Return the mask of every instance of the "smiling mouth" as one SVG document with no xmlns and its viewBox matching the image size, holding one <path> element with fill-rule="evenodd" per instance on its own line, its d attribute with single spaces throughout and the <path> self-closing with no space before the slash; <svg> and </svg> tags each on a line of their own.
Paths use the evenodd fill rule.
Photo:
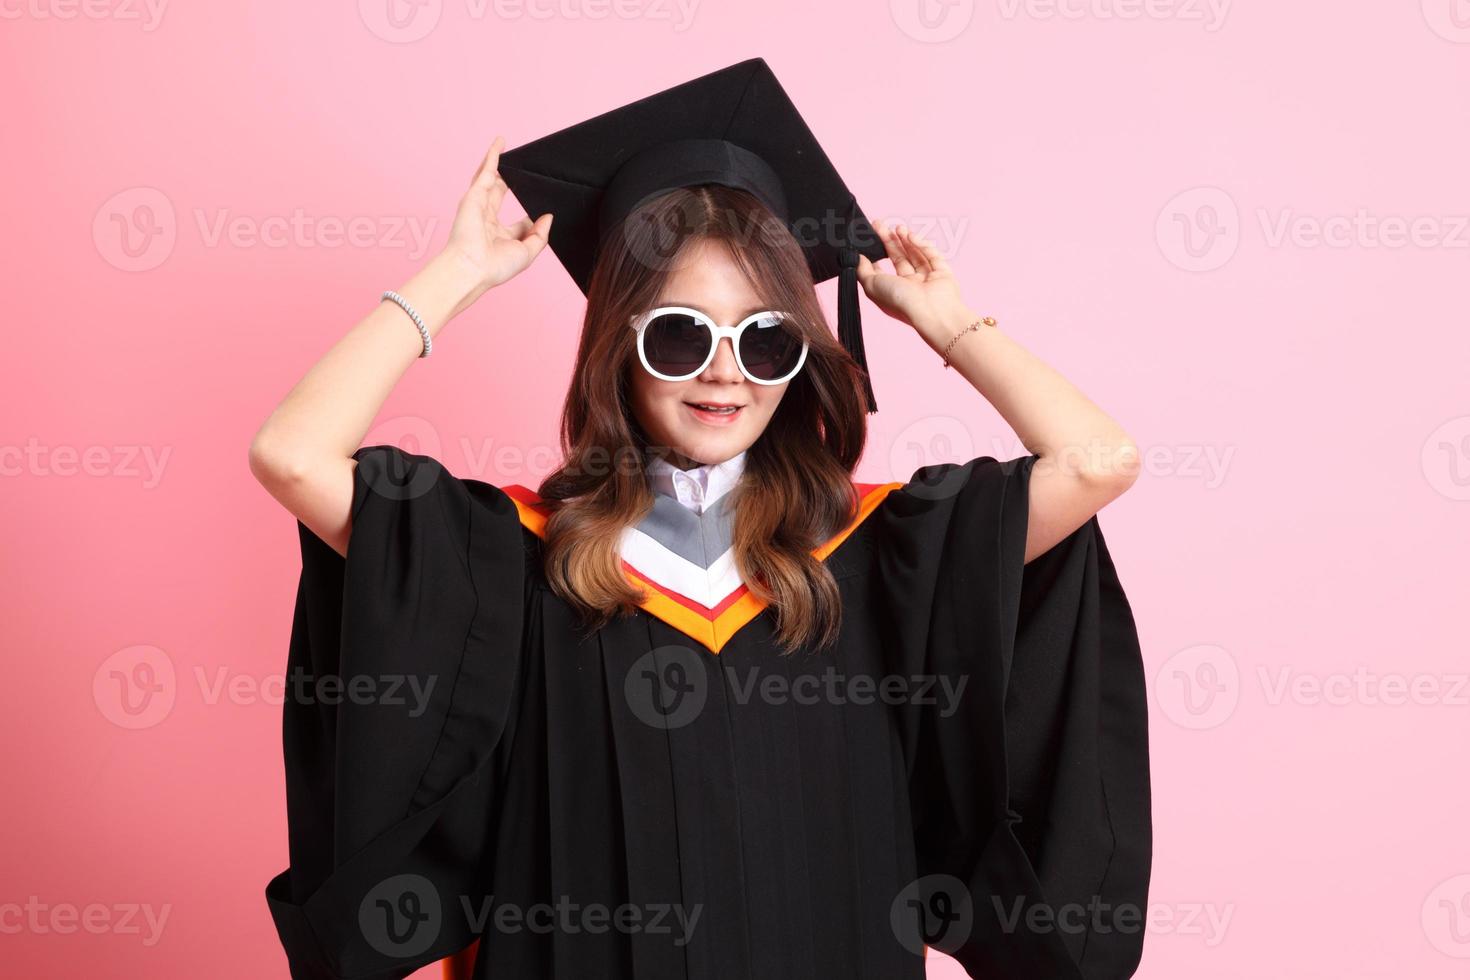
<svg viewBox="0 0 1470 980">
<path fill-rule="evenodd" d="M 743 406 L 735 405 L 728 405 L 717 403 L 697 403 L 688 402 L 684 403 L 699 411 L 717 415 L 728 416 L 733 415 L 740 410 Z"/>
</svg>

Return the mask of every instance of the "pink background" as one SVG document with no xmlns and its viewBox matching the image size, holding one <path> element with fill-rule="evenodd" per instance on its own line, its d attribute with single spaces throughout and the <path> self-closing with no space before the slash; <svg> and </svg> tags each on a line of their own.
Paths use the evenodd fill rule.
<svg viewBox="0 0 1470 980">
<path fill-rule="evenodd" d="M 1118 418 L 1149 455 L 1145 476 L 1101 518 L 1140 627 L 1152 695 L 1156 855 L 1142 977 L 1463 977 L 1470 968 L 1470 844 L 1464 759 L 1470 725 L 1464 610 L 1470 519 L 1470 394 L 1468 387 L 1470 5 L 1461 0 L 1207 4 L 1202 0 L 1006 0 L 805 5 L 709 0 L 683 12 L 665 0 L 547 0 L 488 8 L 477 0 L 129 5 L 30 0 L 4 6 L 5 157 L 3 262 L 8 337 L 0 451 L 4 468 L 4 843 L 0 847 L 0 959 L 8 977 L 284 977 L 286 969 L 261 892 L 287 856 L 277 697 L 299 563 L 293 520 L 250 479 L 245 450 L 258 424 L 314 359 L 442 245 L 456 201 L 495 132 L 515 145 L 690 77 L 758 54 L 770 61 L 869 213 L 914 223 L 953 258 L 969 299 Z M 461 476 L 532 485 L 549 467 L 583 299 L 550 254 L 453 323 L 396 391 L 369 440 L 436 454 Z M 909 331 L 865 308 L 879 404 L 859 480 L 905 479 L 922 463 L 1025 452 L 987 404 Z M 146 681 L 150 667 L 159 692 L 141 717 L 123 712 L 113 671 Z M 154 935 L 141 910 L 168 917 Z M 931 977 L 961 976 L 937 958 Z"/>
</svg>

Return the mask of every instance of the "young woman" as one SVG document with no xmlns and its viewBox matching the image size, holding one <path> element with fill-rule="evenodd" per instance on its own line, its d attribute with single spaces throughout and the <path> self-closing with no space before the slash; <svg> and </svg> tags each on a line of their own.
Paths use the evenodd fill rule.
<svg viewBox="0 0 1470 980">
<path fill-rule="evenodd" d="M 922 978 L 926 945 L 950 951 L 976 977 L 1128 977 L 1139 959 L 1150 844 L 1145 701 L 1136 631 L 1094 515 L 1133 483 L 1138 453 L 1115 420 L 967 304 L 944 256 L 915 232 L 876 224 L 892 271 L 861 258 L 856 276 L 870 301 L 917 336 L 914 372 L 938 369 L 943 355 L 1012 426 L 1031 455 L 927 465 L 901 483 L 852 483 L 866 434 L 860 372 L 826 325 L 801 248 L 789 233 L 742 235 L 732 230 L 782 227 L 757 197 L 736 187 L 700 183 L 644 201 L 628 228 L 679 228 L 668 262 L 648 263 L 637 233 L 613 237 L 598 256 L 562 430 L 566 463 L 534 489 L 456 478 L 433 458 L 361 442 L 390 390 L 426 348 L 404 306 L 386 300 L 315 364 L 261 427 L 250 449 L 251 472 L 299 522 L 303 569 L 291 647 L 285 726 L 291 865 L 269 884 L 267 896 L 295 977 L 390 977 L 453 954 L 463 974 L 495 978 Z M 446 248 L 397 291 L 435 338 L 460 312 L 528 267 L 547 245 L 553 215 L 502 225 L 499 137 L 460 202 Z"/>
</svg>

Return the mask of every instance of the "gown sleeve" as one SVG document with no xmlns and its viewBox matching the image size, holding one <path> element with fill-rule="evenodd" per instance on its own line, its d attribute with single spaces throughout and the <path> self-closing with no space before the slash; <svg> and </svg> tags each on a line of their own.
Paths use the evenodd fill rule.
<svg viewBox="0 0 1470 980">
<path fill-rule="evenodd" d="M 918 902 L 926 944 L 950 953 L 975 979 L 1052 978 L 1099 980 L 1132 977 L 1141 956 L 1152 848 L 1146 688 L 1136 625 L 1095 517 L 1031 563 L 1024 563 L 1030 475 L 1037 455 L 1002 461 L 989 457 L 923 467 L 880 508 L 886 539 L 880 555 L 885 591 L 896 604 L 890 665 L 960 694 L 908 699 L 900 711 L 918 864 Z"/>
<path fill-rule="evenodd" d="M 302 564 L 289 648 L 282 718 L 290 865 L 267 884 L 266 899 L 295 980 L 398 978 L 469 945 L 485 897 L 506 746 L 513 734 L 521 663 L 526 554 L 516 507 L 504 492 L 488 484 L 457 479 L 433 459 L 386 446 L 370 446 L 355 453 L 352 530 L 345 560 L 298 521 Z"/>
</svg>

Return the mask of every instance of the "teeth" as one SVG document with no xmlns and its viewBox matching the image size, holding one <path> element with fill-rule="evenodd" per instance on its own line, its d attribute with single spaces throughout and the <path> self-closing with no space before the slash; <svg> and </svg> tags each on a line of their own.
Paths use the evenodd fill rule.
<svg viewBox="0 0 1470 980">
<path fill-rule="evenodd" d="M 730 414 L 737 410 L 737 407 L 730 407 L 720 408 L 704 404 L 695 404 L 695 407 L 708 411 L 723 414 Z"/>
</svg>

